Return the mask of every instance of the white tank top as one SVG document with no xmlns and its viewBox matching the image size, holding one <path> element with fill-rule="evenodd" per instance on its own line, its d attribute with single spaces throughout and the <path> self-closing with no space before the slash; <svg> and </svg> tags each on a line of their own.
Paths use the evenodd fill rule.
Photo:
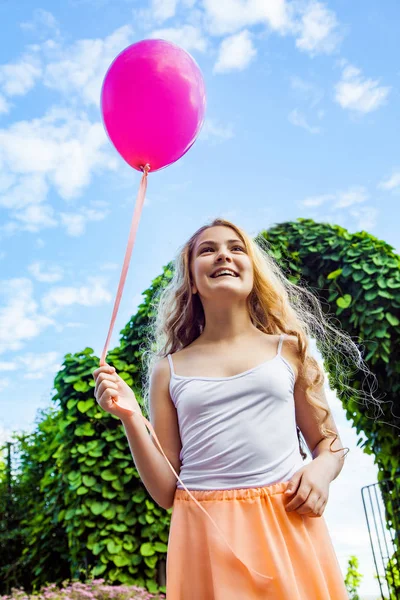
<svg viewBox="0 0 400 600">
<path fill-rule="evenodd" d="M 280 354 L 284 337 L 283 333 L 280 337 L 276 356 L 246 371 L 230 377 L 189 377 L 175 374 L 171 355 L 167 354 L 171 372 L 169 391 L 177 412 L 182 447 L 180 455 L 181 465 L 180 477 L 189 490 L 209 490 L 260 487 L 290 479 L 295 472 L 303 466 L 303 460 L 300 453 L 297 434 L 293 391 L 295 380 L 295 375 L 290 363 Z M 177 488 L 183 488 L 178 481 Z"/>
</svg>

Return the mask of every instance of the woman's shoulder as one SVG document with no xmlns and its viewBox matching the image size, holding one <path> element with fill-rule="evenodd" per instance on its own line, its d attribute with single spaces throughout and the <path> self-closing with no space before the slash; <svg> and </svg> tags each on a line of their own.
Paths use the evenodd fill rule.
<svg viewBox="0 0 400 600">
<path fill-rule="evenodd" d="M 291 335 L 285 334 L 284 338 L 281 352 L 284 357 L 290 362 L 293 367 L 297 379 L 301 364 L 298 339 L 295 335 Z"/>
<path fill-rule="evenodd" d="M 298 338 L 294 335 L 292 335 L 284 334 L 283 347 L 285 347 L 289 350 L 295 354 L 299 355 L 299 349 Z"/>
</svg>

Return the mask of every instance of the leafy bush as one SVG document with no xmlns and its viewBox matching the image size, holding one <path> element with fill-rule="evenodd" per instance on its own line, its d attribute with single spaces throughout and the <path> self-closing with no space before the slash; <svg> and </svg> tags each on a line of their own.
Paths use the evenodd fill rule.
<svg viewBox="0 0 400 600">
<path fill-rule="evenodd" d="M 349 595 L 349 600 L 360 600 L 360 597 L 358 593 L 358 589 L 361 582 L 363 576 L 358 570 L 359 566 L 359 562 L 357 556 L 351 555 L 348 561 L 348 570 L 346 574 L 345 580 L 345 584 L 347 591 Z"/>
</svg>

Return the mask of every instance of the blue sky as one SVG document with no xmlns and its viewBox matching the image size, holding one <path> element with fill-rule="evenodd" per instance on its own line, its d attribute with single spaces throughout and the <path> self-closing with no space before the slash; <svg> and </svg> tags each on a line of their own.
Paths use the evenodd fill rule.
<svg viewBox="0 0 400 600">
<path fill-rule="evenodd" d="M 128 167 L 110 145 L 100 121 L 99 102 L 101 82 L 110 63 L 127 45 L 150 36 L 172 40 L 194 54 L 206 81 L 208 105 L 205 125 L 193 148 L 177 163 L 149 177 L 148 190 L 123 297 L 110 346 L 118 345 L 119 332 L 141 302 L 141 294 L 192 232 L 210 218 L 221 215 L 232 219 L 252 234 L 283 221 L 307 217 L 344 226 L 352 232 L 364 229 L 399 249 L 398 234 L 400 186 L 400 160 L 398 154 L 399 90 L 398 40 L 399 4 L 393 0 L 381 4 L 368 0 L 362 3 L 273 0 L 157 0 L 139 3 L 128 0 L 67 0 L 62 3 L 28 1 L 18 3 L 0 2 L 1 35 L 0 68 L 0 440 L 7 438 L 12 430 L 32 429 L 37 409 L 50 404 L 53 380 L 65 354 L 90 346 L 100 355 L 106 339 L 140 175 Z M 360 555 L 365 593 L 378 591 L 372 576 L 372 559 L 362 511 L 360 487 L 377 481 L 372 458 L 362 454 L 356 446 L 357 437 L 346 422 L 340 405 L 331 393 L 330 398 L 344 443 L 353 449 L 341 477 L 332 484 L 332 498 L 325 512 L 343 569 L 350 552 Z"/>
</svg>

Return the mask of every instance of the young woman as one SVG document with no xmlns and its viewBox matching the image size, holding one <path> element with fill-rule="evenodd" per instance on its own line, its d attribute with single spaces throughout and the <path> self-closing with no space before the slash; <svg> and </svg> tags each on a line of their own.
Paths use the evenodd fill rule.
<svg viewBox="0 0 400 600">
<path fill-rule="evenodd" d="M 102 408 L 121 417 L 138 472 L 151 497 L 165 509 L 173 507 L 167 557 L 167 600 L 347 600 L 348 595 L 323 515 L 328 500 L 330 483 L 341 473 L 345 454 L 323 390 L 324 375 L 316 360 L 308 354 L 309 336 L 314 336 L 326 353 L 333 352 L 338 366 L 342 355 L 369 373 L 356 345 L 347 334 L 334 328 L 323 315 L 318 301 L 309 291 L 290 282 L 266 250 L 232 222 L 218 219 L 196 231 L 178 254 L 172 280 L 155 301 L 156 315 L 148 350 L 145 393 L 150 422 L 145 419 L 130 387 L 107 365 L 95 370 L 95 396 Z M 314 460 L 305 465 L 300 431 Z M 345 368 L 337 373 L 345 381 Z M 146 423 L 153 435 L 147 434 Z"/>
</svg>

